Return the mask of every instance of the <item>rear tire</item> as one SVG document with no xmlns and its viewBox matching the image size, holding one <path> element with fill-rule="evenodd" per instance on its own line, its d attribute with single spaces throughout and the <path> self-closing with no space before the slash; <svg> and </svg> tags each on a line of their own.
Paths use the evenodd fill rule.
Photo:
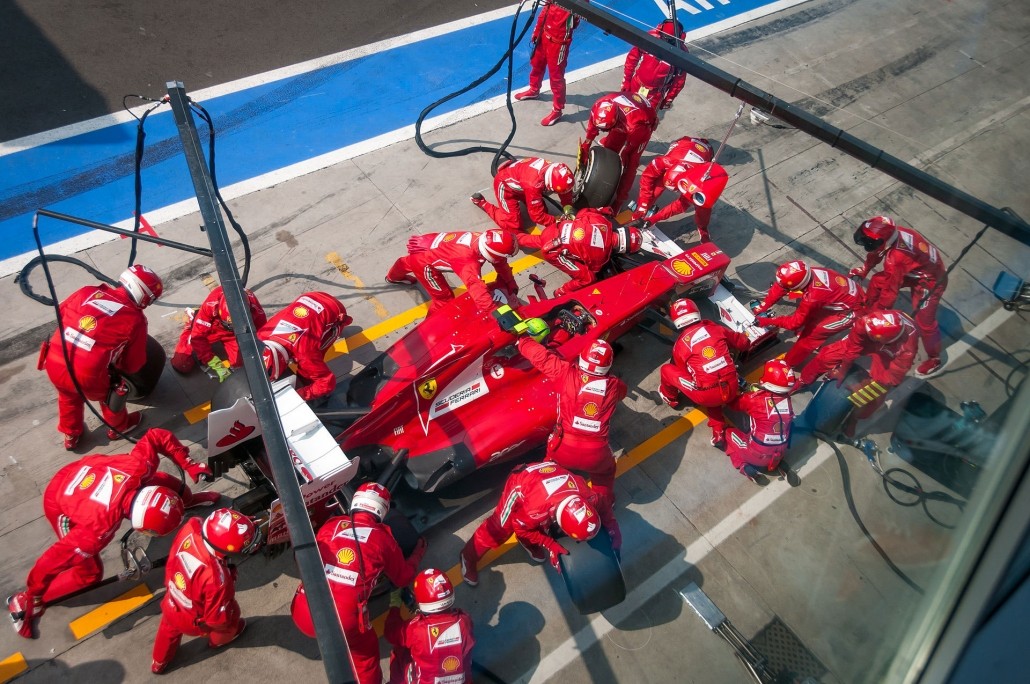
<svg viewBox="0 0 1030 684">
<path fill-rule="evenodd" d="M 121 374 L 128 385 L 129 389 L 126 399 L 130 401 L 138 401 L 148 396 L 156 388 L 165 365 L 166 359 L 166 354 L 160 343 L 148 334 L 146 345 L 146 361 L 139 371 L 129 374 Z"/>
<path fill-rule="evenodd" d="M 577 176 L 576 184 L 579 190 L 575 204 L 577 209 L 588 208 L 601 208 L 609 205 L 620 181 L 622 172 L 621 159 L 616 152 L 600 146 L 594 146 L 589 150 L 586 162 Z"/>
</svg>

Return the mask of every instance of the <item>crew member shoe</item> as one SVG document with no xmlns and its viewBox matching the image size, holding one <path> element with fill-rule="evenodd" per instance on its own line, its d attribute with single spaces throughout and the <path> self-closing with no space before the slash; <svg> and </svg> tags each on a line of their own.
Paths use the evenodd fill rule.
<svg viewBox="0 0 1030 684">
<path fill-rule="evenodd" d="M 531 100 L 535 99 L 540 95 L 540 90 L 528 89 L 514 95 L 515 99 L 520 101 L 527 100 Z"/>
<path fill-rule="evenodd" d="M 740 472 L 757 485 L 764 486 L 769 482 L 765 475 L 760 472 L 754 465 L 746 464 L 741 468 Z"/>
<path fill-rule="evenodd" d="M 246 618 L 240 618 L 237 631 L 231 638 L 224 642 L 215 644 L 209 640 L 208 645 L 209 648 L 216 649 L 223 648 L 234 641 L 242 634 L 246 627 L 247 623 Z"/>
<path fill-rule="evenodd" d="M 675 410 L 679 410 L 682 406 L 682 402 L 677 399 L 675 400 L 669 398 L 659 391 L 655 393 L 659 396 L 655 404 L 659 404 L 663 403 L 671 408 Z"/>
<path fill-rule="evenodd" d="M 725 435 L 724 433 L 715 434 L 713 433 L 711 440 L 711 445 L 717 449 L 721 450 L 725 450 L 727 445 Z"/>
<path fill-rule="evenodd" d="M 464 582 L 472 587 L 478 586 L 479 578 L 477 564 L 463 548 L 460 557 L 461 571 Z"/>
<path fill-rule="evenodd" d="M 549 126 L 553 125 L 559 121 L 562 115 L 562 110 L 556 109 L 552 109 L 552 111 L 541 120 L 541 126 Z"/>
<path fill-rule="evenodd" d="M 532 561 L 536 563 L 542 563 L 548 559 L 546 554 L 542 548 L 536 546 L 536 552 L 520 540 L 519 541 L 520 544 Z"/>
<path fill-rule="evenodd" d="M 471 202 L 478 207 L 482 209 L 487 203 L 484 196 L 481 193 L 477 192 L 470 196 Z"/>
<path fill-rule="evenodd" d="M 121 434 L 112 429 L 108 429 L 106 434 L 109 440 L 118 440 L 123 438 L 122 435 L 128 435 L 140 425 L 142 421 L 142 412 L 136 411 L 128 414 L 128 418 L 125 426 L 120 431 Z"/>
<path fill-rule="evenodd" d="M 927 378 L 935 376 L 943 370 L 943 365 L 940 358 L 929 358 L 917 367 L 915 374 L 916 377 L 923 378 Z"/>
<path fill-rule="evenodd" d="M 400 278 L 391 278 L 388 276 L 385 278 L 386 282 L 393 284 L 404 285 L 413 285 L 417 283 L 417 280 L 412 276 L 404 276 Z"/>
<path fill-rule="evenodd" d="M 64 435 L 64 447 L 66 451 L 72 451 L 76 449 L 81 439 L 81 435 Z"/>
<path fill-rule="evenodd" d="M 153 674 L 161 675 L 165 673 L 169 663 L 164 663 L 152 660 L 151 670 Z"/>
</svg>

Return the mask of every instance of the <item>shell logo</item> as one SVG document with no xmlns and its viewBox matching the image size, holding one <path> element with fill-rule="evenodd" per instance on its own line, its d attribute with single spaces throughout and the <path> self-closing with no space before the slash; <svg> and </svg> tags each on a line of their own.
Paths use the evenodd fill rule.
<svg viewBox="0 0 1030 684">
<path fill-rule="evenodd" d="M 184 575 L 180 572 L 176 572 L 173 579 L 175 585 L 180 591 L 184 591 L 186 587 L 186 583 Z"/>
<path fill-rule="evenodd" d="M 672 262 L 672 269 L 678 274 L 682 276 L 688 277 L 692 275 L 694 269 L 689 263 L 684 260 L 677 259 Z"/>
<path fill-rule="evenodd" d="M 572 232 L 572 238 L 577 241 L 583 240 L 585 236 L 585 230 L 581 227 L 576 227 Z"/>
<path fill-rule="evenodd" d="M 598 407 L 595 403 L 591 402 L 585 405 L 583 409 L 584 414 L 590 417 L 596 416 L 599 410 Z"/>
<path fill-rule="evenodd" d="M 835 281 L 837 285 L 843 286 L 847 284 L 847 280 L 842 276 L 839 275 L 835 277 Z"/>
<path fill-rule="evenodd" d="M 556 468 L 552 466 L 547 466 L 543 468 L 541 468 L 539 472 L 542 474 L 548 474 L 554 472 L 555 472 Z"/>
<path fill-rule="evenodd" d="M 79 329 L 85 332 L 89 332 L 93 330 L 97 327 L 97 319 L 92 316 L 84 316 L 79 320 L 78 325 Z"/>
<path fill-rule="evenodd" d="M 82 490 L 88 489 L 95 482 L 96 478 L 96 474 L 91 472 L 83 479 L 79 486 Z"/>
<path fill-rule="evenodd" d="M 441 664 L 441 667 L 444 671 L 449 673 L 456 672 L 461 665 L 461 661 L 455 656 L 451 655 L 444 658 Z"/>
<path fill-rule="evenodd" d="M 349 548 L 342 548 L 337 553 L 337 560 L 344 565 L 349 565 L 355 561 L 355 553 L 353 549 Z"/>
<path fill-rule="evenodd" d="M 453 233 L 449 233 L 444 236 L 443 241 L 446 242 L 452 241 L 456 239 L 457 235 L 457 234 Z"/>
<path fill-rule="evenodd" d="M 706 359 L 710 360 L 714 358 L 717 354 L 715 347 L 707 346 L 702 349 L 701 355 Z"/>
<path fill-rule="evenodd" d="M 924 253 L 928 253 L 928 247 L 927 243 L 920 241 L 917 246 L 919 250 L 920 251 Z"/>
<path fill-rule="evenodd" d="M 309 315 L 309 311 L 306 307 L 302 306 L 296 306 L 292 312 L 293 316 L 297 318 L 305 318 Z"/>
</svg>

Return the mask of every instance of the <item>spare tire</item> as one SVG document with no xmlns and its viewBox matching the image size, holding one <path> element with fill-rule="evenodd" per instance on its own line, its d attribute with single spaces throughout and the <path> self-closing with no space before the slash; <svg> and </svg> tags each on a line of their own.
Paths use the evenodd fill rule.
<svg viewBox="0 0 1030 684">
<path fill-rule="evenodd" d="M 627 594 L 620 563 L 612 548 L 609 534 L 602 529 L 594 538 L 586 542 L 576 542 L 567 537 L 559 540 L 569 553 L 559 556 L 561 575 L 565 582 L 571 600 L 582 615 L 586 615 L 608 609 L 622 602 Z"/>
<path fill-rule="evenodd" d="M 128 393 L 126 397 L 128 401 L 138 401 L 148 396 L 156 387 L 165 366 L 166 354 L 160 343 L 148 334 L 146 345 L 146 360 L 142 367 L 136 372 L 122 375 L 129 388 Z"/>
<path fill-rule="evenodd" d="M 577 171 L 576 183 L 577 197 L 575 204 L 576 209 L 588 208 L 601 208 L 609 205 L 620 181 L 622 172 L 621 159 L 616 152 L 600 146 L 593 146 L 588 153 L 586 161 Z"/>
</svg>

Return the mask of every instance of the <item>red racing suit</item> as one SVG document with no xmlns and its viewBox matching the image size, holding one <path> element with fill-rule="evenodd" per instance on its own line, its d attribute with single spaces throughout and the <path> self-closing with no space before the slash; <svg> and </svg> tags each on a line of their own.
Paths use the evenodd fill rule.
<svg viewBox="0 0 1030 684">
<path fill-rule="evenodd" d="M 732 426 L 726 430 L 726 451 L 734 468 L 740 471 L 746 463 L 771 471 L 775 471 L 788 449 L 794 413 L 790 397 L 757 387 L 744 393 L 727 405 L 729 409 L 745 413 L 749 420 L 749 431 L 745 432 Z"/>
<path fill-rule="evenodd" d="M 215 355 L 212 346 L 216 343 L 221 343 L 231 367 L 239 367 L 241 363 L 238 346 L 231 322 L 223 320 L 222 311 L 226 310 L 224 306 L 223 287 L 217 286 L 212 290 L 199 307 L 192 319 L 182 332 L 171 363 L 179 372 L 191 372 L 198 362 L 205 367 Z M 267 321 L 267 316 L 254 293 L 249 290 L 245 290 L 255 329 L 260 329 Z"/>
<path fill-rule="evenodd" d="M 686 79 L 685 73 L 634 46 L 627 55 L 624 67 L 624 77 L 620 91 L 625 92 L 636 93 L 647 100 L 655 110 L 670 108 L 674 99 L 683 89 Z M 665 36 L 658 28 L 648 32 L 652 37 L 661 38 Z M 678 39 L 676 43 L 684 52 L 688 52 L 686 45 Z"/>
<path fill-rule="evenodd" d="M 501 545 L 513 535 L 533 554 L 545 551 L 560 555 L 564 550 L 560 543 L 551 537 L 551 529 L 556 523 L 556 507 L 571 494 L 577 494 L 593 506 L 598 514 L 602 525 L 611 537 L 613 550 L 621 549 L 621 533 L 611 505 L 611 497 L 603 497 L 589 487 L 581 477 L 551 461 L 517 466 L 506 481 L 501 497 L 493 513 L 481 523 L 464 547 L 463 554 L 476 563 L 488 551 Z"/>
<path fill-rule="evenodd" d="M 123 288 L 100 284 L 79 289 L 59 305 L 63 329 L 55 332 L 41 352 L 42 364 L 58 393 L 58 432 L 75 438 L 84 432 L 84 401 L 76 389 L 65 360 L 62 344 L 63 336 L 75 375 L 87 399 L 100 402 L 104 420 L 118 431 L 126 427 L 129 413 L 124 407 L 119 411 L 112 411 L 107 404 L 108 393 L 122 373 L 129 374 L 139 371 L 145 363 L 148 325 L 145 315 Z"/>
<path fill-rule="evenodd" d="M 857 311 L 863 309 L 865 293 L 855 281 L 835 271 L 819 267 L 811 267 L 811 281 L 805 288 L 797 308 L 792 314 L 783 316 L 762 316 L 758 324 L 764 326 L 774 326 L 798 332 L 797 340 L 783 358 L 788 364 L 796 368 L 815 350 L 831 337 L 850 328 L 854 321 Z M 774 281 L 764 300 L 755 313 L 761 315 L 789 292 Z"/>
<path fill-rule="evenodd" d="M 614 500 L 614 484 L 616 464 L 609 442 L 610 421 L 618 405 L 627 395 L 627 387 L 620 379 L 610 376 L 591 375 L 581 371 L 575 361 L 569 361 L 528 337 L 521 337 L 517 343 L 518 350 L 530 363 L 555 384 L 558 401 L 558 421 L 547 442 L 547 458 L 566 468 L 589 473 L 592 489 L 599 497 L 608 501 L 606 508 L 611 506 Z"/>
<path fill-rule="evenodd" d="M 188 450 L 170 431 L 154 427 L 143 434 L 131 452 L 126 454 L 86 456 L 61 468 L 47 485 L 43 497 L 44 513 L 59 539 L 42 554 L 28 574 L 26 591 L 31 596 L 41 596 L 47 602 L 96 583 L 103 577 L 102 550 L 111 542 L 124 520 L 130 518 L 133 500 L 140 489 L 148 485 L 164 486 L 181 495 L 185 506 L 191 503 L 192 493 L 180 480 L 169 474 L 158 471 L 159 455 L 164 454 L 185 469 L 188 462 Z"/>
<path fill-rule="evenodd" d="M 409 254 L 396 260 L 387 275 L 387 280 L 401 281 L 406 277 L 414 276 L 430 295 L 429 314 L 434 312 L 455 297 L 441 272 L 448 271 L 455 273 L 466 287 L 481 312 L 489 311 L 497 307 L 481 275 L 481 269 L 486 261 L 478 247 L 481 232 L 450 232 L 425 234 L 411 238 L 408 243 Z M 491 262 L 497 274 L 497 286 L 511 299 L 519 292 L 510 267 L 505 259 L 498 262 Z"/>
<path fill-rule="evenodd" d="M 629 93 L 612 93 L 599 99 L 594 106 L 606 101 L 612 102 L 618 114 L 616 123 L 600 142 L 603 147 L 619 153 L 622 164 L 622 175 L 611 206 L 618 210 L 627 197 L 635 177 L 640 158 L 658 124 L 658 118 L 656 112 L 649 102 L 638 95 Z M 593 122 L 593 117 L 589 117 L 586 130 L 586 138 L 583 145 L 587 150 L 600 131 Z"/>
<path fill-rule="evenodd" d="M 180 530 L 171 545 L 165 575 L 165 594 L 161 603 L 162 615 L 153 646 L 153 662 L 166 666 L 175 656 L 183 635 L 207 637 L 210 647 L 223 646 L 237 637 L 244 627 L 240 608 L 235 598 L 236 569 L 209 549 L 202 537 L 202 519 L 194 517 L 188 520 Z"/>
<path fill-rule="evenodd" d="M 686 136 L 672 143 L 666 154 L 655 158 L 645 168 L 640 177 L 637 204 L 633 215 L 634 219 L 644 218 L 664 191 L 669 190 L 678 194 L 675 182 L 688 169 L 698 165 L 685 159 L 686 154 L 694 148 L 694 154 L 702 153 L 711 156 L 712 152 L 707 139 Z M 703 242 L 709 239 L 708 228 L 711 217 L 713 200 L 706 206 L 696 206 L 689 196 L 680 195 L 677 199 L 647 219 L 649 223 L 657 223 L 693 209 L 695 223 Z"/>
<path fill-rule="evenodd" d="M 906 314 L 895 310 L 870 312 L 874 315 L 899 317 L 902 327 L 901 335 L 890 343 L 879 342 L 869 337 L 864 326 L 859 323 L 853 326 L 847 337 L 822 347 L 816 356 L 802 370 L 800 380 L 802 385 L 811 384 L 820 374 L 827 373 L 828 379 L 843 379 L 854 361 L 861 356 L 871 357 L 870 378 L 887 390 L 900 384 L 914 363 L 919 339 L 914 321 Z M 872 415 L 886 400 L 886 392 L 851 413 L 844 430 L 845 434 L 852 437 L 858 420 Z"/>
<path fill-rule="evenodd" d="M 678 408 L 680 392 L 696 406 L 708 408 L 708 426 L 712 429 L 713 437 L 717 439 L 724 435 L 726 424 L 723 406 L 732 401 L 740 394 L 737 368 L 729 350 L 745 351 L 751 346 L 746 335 L 732 331 L 724 326 L 710 321 L 699 321 L 684 328 L 674 345 L 671 363 L 664 364 L 660 370 L 661 378 L 659 392 L 669 405 Z"/>
<path fill-rule="evenodd" d="M 564 220 L 543 230 L 539 235 L 519 235 L 519 244 L 526 249 L 540 249 L 546 261 L 571 277 L 570 281 L 555 290 L 555 297 L 580 289 L 594 282 L 598 273 L 609 261 L 617 240 L 609 217 L 595 209 L 584 209 L 579 212 L 573 220 Z"/>
<path fill-rule="evenodd" d="M 941 334 L 935 313 L 947 284 L 947 273 L 940 253 L 936 247 L 913 229 L 897 225 L 897 237 L 893 243 L 868 254 L 862 269 L 866 274 L 882 261 L 884 269 L 871 277 L 867 290 L 866 303 L 869 308 L 889 309 L 894 307 L 901 287 L 910 288 L 914 319 L 926 353 L 931 358 L 939 358 L 941 351 Z"/>
<path fill-rule="evenodd" d="M 553 97 L 553 108 L 559 111 L 563 109 L 566 101 L 566 86 L 564 76 L 570 47 L 575 29 L 579 24 L 580 19 L 563 8 L 545 0 L 532 35 L 532 47 L 530 61 L 529 90 L 537 92 L 541 89 L 545 68 L 547 69 Z"/>
<path fill-rule="evenodd" d="M 544 228 L 555 225 L 556 219 L 547 212 L 544 202 L 544 195 L 548 193 L 545 183 L 545 171 L 550 162 L 542 158 L 531 157 L 502 163 L 494 179 L 494 191 L 498 206 L 485 201 L 481 207 L 500 228 L 517 235 L 522 227 L 522 220 L 519 205 L 520 201 L 525 204 L 530 218 L 537 224 Z M 574 197 L 571 192 L 558 196 L 562 206 L 571 205 Z"/>
<path fill-rule="evenodd" d="M 359 511 L 352 516 L 339 516 L 329 519 L 319 530 L 316 539 L 331 591 L 350 650 L 358 684 L 382 684 L 382 674 L 379 656 L 379 642 L 369 618 L 367 602 L 376 583 L 382 573 L 397 587 L 407 586 L 414 578 L 425 549 L 423 543 L 418 546 L 409 559 L 405 559 L 388 526 L 381 523 L 370 513 Z M 311 615 L 303 585 L 300 585 L 291 605 L 292 618 L 300 631 L 311 638 L 315 636 Z"/>
<path fill-rule="evenodd" d="M 258 330 L 257 337 L 265 346 L 263 358 L 272 380 L 276 380 L 284 375 L 290 362 L 296 363 L 297 375 L 311 383 L 297 390 L 299 396 L 305 401 L 321 398 L 331 393 L 336 386 L 336 378 L 324 359 L 326 351 L 336 342 L 343 328 L 352 321 L 342 304 L 333 296 L 324 292 L 307 292 L 270 319 Z"/>
<path fill-rule="evenodd" d="M 427 614 L 416 612 L 412 618 L 406 621 L 401 617 L 400 610 L 394 607 L 387 614 L 384 630 L 384 638 L 394 647 L 390 661 L 390 684 L 469 684 L 473 683 L 471 651 L 475 643 L 471 618 L 465 611 L 454 608 L 439 613 Z"/>
</svg>

